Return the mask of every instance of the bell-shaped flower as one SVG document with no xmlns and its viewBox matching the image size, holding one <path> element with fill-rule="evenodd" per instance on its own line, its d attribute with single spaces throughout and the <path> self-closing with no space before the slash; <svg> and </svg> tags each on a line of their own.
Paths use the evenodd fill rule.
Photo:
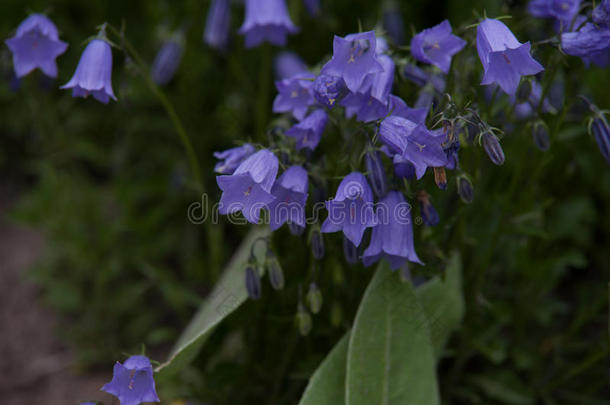
<svg viewBox="0 0 610 405">
<path fill-rule="evenodd" d="M 481 84 L 488 85 L 495 82 L 509 95 L 515 94 L 518 87 L 521 76 L 537 74 L 545 69 L 530 55 L 531 46 L 529 42 L 521 44 L 507 26 L 497 19 L 486 19 L 477 26 L 477 50 L 484 69 L 484 76 Z"/>
<path fill-rule="evenodd" d="M 395 191 L 390 191 L 377 205 L 376 215 L 379 223 L 373 228 L 370 243 L 362 257 L 363 263 L 367 267 L 375 263 L 384 258 L 388 261 L 392 270 L 396 270 L 408 261 L 423 264 L 418 257 L 414 248 L 413 233 L 411 215 L 411 205 L 406 202 L 402 193 Z"/>
<path fill-rule="evenodd" d="M 276 198 L 268 206 L 270 218 L 270 227 L 274 232 L 286 222 L 300 226 L 305 228 L 305 206 L 308 195 L 308 178 L 307 171 L 301 166 L 296 165 L 288 168 L 277 180 L 272 189 L 272 195 Z"/>
<path fill-rule="evenodd" d="M 327 75 L 341 77 L 350 91 L 355 92 L 360 88 L 367 75 L 371 73 L 383 72 L 383 67 L 377 59 L 376 52 L 376 40 L 374 31 L 360 33 L 347 35 L 344 39 L 335 35 L 333 42 L 333 54 L 332 59 L 323 66 L 321 73 Z"/>
<path fill-rule="evenodd" d="M 532 16 L 540 18 L 552 18 L 558 21 L 564 30 L 569 28 L 574 18 L 578 13 L 580 9 L 581 0 L 533 0 L 528 3 L 528 11 Z"/>
<path fill-rule="evenodd" d="M 53 78 L 57 77 L 57 69 L 56 58 L 65 52 L 68 46 L 66 42 L 60 40 L 57 28 L 49 18 L 41 14 L 30 14 L 18 27 L 15 36 L 5 41 L 13 56 L 13 61 L 15 73 L 17 78 L 23 77 L 38 67 L 44 74 Z"/>
<path fill-rule="evenodd" d="M 313 150 L 316 148 L 320 141 L 323 132 L 327 123 L 328 119 L 326 112 L 320 109 L 317 109 L 312 112 L 299 123 L 294 125 L 293 127 L 286 131 L 285 135 L 296 139 L 296 149 L 299 150 L 305 148 Z"/>
<path fill-rule="evenodd" d="M 561 36 L 561 48 L 566 54 L 579 57 L 586 63 L 592 62 L 602 67 L 608 65 L 608 57 L 610 54 L 610 28 L 598 27 L 591 23 L 587 23 L 577 31 L 564 33 Z"/>
<path fill-rule="evenodd" d="M 390 95 L 389 98 L 388 114 L 400 117 L 405 118 L 415 123 L 420 124 L 425 124 L 425 122 L 428 111 L 426 108 L 412 108 L 407 105 L 406 102 L 399 97 L 394 95 Z"/>
<path fill-rule="evenodd" d="M 154 82 L 161 86 L 169 83 L 174 76 L 179 66 L 182 59 L 184 44 L 184 35 L 182 31 L 178 31 L 168 40 L 163 43 L 153 62 L 151 69 L 151 76 Z"/>
<path fill-rule="evenodd" d="M 603 27 L 610 28 L 610 0 L 602 0 L 602 2 L 593 10 L 592 14 L 592 18 L 593 22 L 599 26 Z"/>
<path fill-rule="evenodd" d="M 410 47 L 414 58 L 420 62 L 432 64 L 440 69 L 445 73 L 449 73 L 452 57 L 464 48 L 466 41 L 452 34 L 452 29 L 448 19 L 431 28 L 426 29 L 414 36 L 411 41 Z"/>
<path fill-rule="evenodd" d="M 345 237 L 351 241 L 355 246 L 359 246 L 366 228 L 377 225 L 377 219 L 373 205 L 373 193 L 364 175 L 358 172 L 352 172 L 346 176 L 341 182 L 339 186 L 334 199 L 326 202 L 326 207 L 328 211 L 328 216 L 322 225 L 321 231 L 325 233 L 343 231 Z"/>
<path fill-rule="evenodd" d="M 137 355 L 128 358 L 123 364 L 116 362 L 113 371 L 113 376 L 112 381 L 103 386 L 102 390 L 117 397 L 122 405 L 138 405 L 142 403 L 155 402 L 160 402 L 155 389 L 155 383 L 153 377 L 153 370 L 150 361 L 147 357 L 141 355 Z"/>
<path fill-rule="evenodd" d="M 214 172 L 228 175 L 233 174 L 235 170 L 244 160 L 255 152 L 254 146 L 248 143 L 243 144 L 243 145 L 220 152 L 214 152 L 213 156 L 221 161 L 215 165 Z"/>
<path fill-rule="evenodd" d="M 295 53 L 290 51 L 281 51 L 274 59 L 274 69 L 276 77 L 280 80 L 294 77 L 295 75 L 308 74 L 309 72 L 308 68 L 302 58 Z"/>
<path fill-rule="evenodd" d="M 257 46 L 265 41 L 278 46 L 285 46 L 286 42 L 286 35 L 298 32 L 298 28 L 291 21 L 286 5 L 285 0 L 245 0 L 245 20 L 239 31 L 240 35 L 245 35 L 245 41 L 246 47 L 251 48 Z"/>
<path fill-rule="evenodd" d="M 273 105 L 273 112 L 279 113 L 286 112 L 291 112 L 294 117 L 300 121 L 305 117 L 308 107 L 315 103 L 312 93 L 314 74 L 303 73 L 298 75 L 275 82 L 276 87 L 279 93 L 274 100 Z"/>
<path fill-rule="evenodd" d="M 225 175 L 217 176 L 217 182 L 222 192 L 219 209 L 220 214 L 226 215 L 241 211 L 245 218 L 252 223 L 258 223 L 261 210 L 274 200 L 271 190 L 277 175 L 279 163 L 274 154 L 268 150 L 264 149 L 255 153 L 242 162 L 232 175 Z"/>
<path fill-rule="evenodd" d="M 110 44 L 102 39 L 94 39 L 86 47 L 81 57 L 75 72 L 70 81 L 61 87 L 63 89 L 72 89 L 73 97 L 81 97 L 85 98 L 90 94 L 96 99 L 103 103 L 108 103 L 110 98 L 116 100 L 112 87 L 111 79 L 112 69 L 112 52 Z"/>
<path fill-rule="evenodd" d="M 229 40 L 230 18 L 230 0 L 212 0 L 207 15 L 203 38 L 204 42 L 211 47 L 220 51 L 223 51 L 227 49 Z"/>
</svg>

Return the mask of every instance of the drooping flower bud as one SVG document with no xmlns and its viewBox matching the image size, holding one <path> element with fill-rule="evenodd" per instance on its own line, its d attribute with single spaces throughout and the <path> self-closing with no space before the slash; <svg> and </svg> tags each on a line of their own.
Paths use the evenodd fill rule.
<svg viewBox="0 0 610 405">
<path fill-rule="evenodd" d="M 434 176 L 436 185 L 442 190 L 446 189 L 447 184 L 447 180 L 445 168 L 443 167 L 434 167 Z"/>
<path fill-rule="evenodd" d="M 483 146 L 487 154 L 492 162 L 497 165 L 503 165 L 505 158 L 503 150 L 498 139 L 495 135 L 490 132 L 485 132 L 482 137 Z"/>
<path fill-rule="evenodd" d="M 381 154 L 377 151 L 368 151 L 365 156 L 365 163 L 368 179 L 374 192 L 378 198 L 383 198 L 387 192 L 387 182 L 386 175 L 381 158 Z"/>
<path fill-rule="evenodd" d="M 420 191 L 417 196 L 419 202 L 420 208 L 420 212 L 422 217 L 423 223 L 427 226 L 436 226 L 439 222 L 439 215 L 430 201 L 430 197 L 428 193 L 424 191 Z"/>
<path fill-rule="evenodd" d="M 310 285 L 306 298 L 307 303 L 312 313 L 317 314 L 321 310 L 323 301 L 322 293 L 314 281 Z"/>
<path fill-rule="evenodd" d="M 181 62 L 183 51 L 184 34 L 179 30 L 171 39 L 163 43 L 163 44 L 156 56 L 151 67 L 151 76 L 154 82 L 159 85 L 164 85 L 169 83 L 175 74 Z"/>
<path fill-rule="evenodd" d="M 590 127 L 590 131 L 595 138 L 598 145 L 599 149 L 606 161 L 610 164 L 610 132 L 609 128 L 608 123 L 603 115 L 599 114 L 598 116 L 593 119 Z"/>
<path fill-rule="evenodd" d="M 260 276 L 257 270 L 254 265 L 249 265 L 246 269 L 245 275 L 246 289 L 250 298 L 254 300 L 260 299 L 262 294 L 262 289 L 261 285 Z"/>
<path fill-rule="evenodd" d="M 302 304 L 303 303 L 299 303 L 299 304 L 295 320 L 300 333 L 303 336 L 307 336 L 310 332 L 312 328 L 312 318 L 310 314 Z"/>
<path fill-rule="evenodd" d="M 224 51 L 228 48 L 230 25 L 230 0 L 212 0 L 208 12 L 206 19 L 206 23 L 203 38 L 204 42 L 211 47 L 220 51 Z"/>
<path fill-rule="evenodd" d="M 284 288 L 285 283 L 284 274 L 280 264 L 276 256 L 272 253 L 267 255 L 267 270 L 272 288 L 276 290 L 280 290 Z"/>
<path fill-rule="evenodd" d="M 470 204 L 474 198 L 474 192 L 473 187 L 471 182 L 468 178 L 464 176 L 457 177 L 457 186 L 458 194 L 464 203 Z"/>
<path fill-rule="evenodd" d="M 533 125 L 532 133 L 534 144 L 539 150 L 544 152 L 548 150 L 551 142 L 549 134 L 547 127 L 543 122 L 540 121 Z"/>
<path fill-rule="evenodd" d="M 358 253 L 357 248 L 350 240 L 345 237 L 343 239 L 343 248 L 344 256 L 347 262 L 352 265 L 356 264 L 358 261 Z"/>
<path fill-rule="evenodd" d="M 325 248 L 324 243 L 323 236 L 319 229 L 315 229 L 311 232 L 310 241 L 312 250 L 312 254 L 315 259 L 319 260 L 323 258 L 325 253 Z"/>
</svg>

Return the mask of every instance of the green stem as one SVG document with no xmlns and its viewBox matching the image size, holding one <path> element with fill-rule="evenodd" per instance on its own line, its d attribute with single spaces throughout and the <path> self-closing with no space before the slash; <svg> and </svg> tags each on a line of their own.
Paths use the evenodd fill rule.
<svg viewBox="0 0 610 405">
<path fill-rule="evenodd" d="M 259 98 L 257 107 L 256 124 L 257 135 L 263 133 L 267 124 L 269 107 L 269 90 L 271 74 L 271 57 L 270 53 L 271 49 L 269 45 L 266 44 L 262 46 L 261 53 L 262 53 L 261 60 L 261 64 L 259 74 Z"/>
<path fill-rule="evenodd" d="M 156 84 L 151 77 L 147 65 L 127 39 L 124 34 L 111 25 L 107 25 L 108 30 L 119 38 L 123 50 L 132 58 L 143 77 L 147 85 L 151 91 L 158 99 L 168 114 L 184 148 L 195 180 L 197 190 L 202 194 L 205 190 L 201 175 L 200 165 L 192 144 L 180 118 L 166 95 Z"/>
</svg>

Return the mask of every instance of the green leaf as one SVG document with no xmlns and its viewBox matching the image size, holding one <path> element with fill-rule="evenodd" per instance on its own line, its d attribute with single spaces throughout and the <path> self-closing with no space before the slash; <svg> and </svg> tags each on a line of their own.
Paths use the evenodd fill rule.
<svg viewBox="0 0 610 405">
<path fill-rule="evenodd" d="M 440 358 L 444 347 L 449 338 L 450 334 L 459 326 L 464 314 L 464 301 L 462 289 L 462 275 L 461 260 L 458 252 L 453 252 L 445 273 L 445 280 L 437 278 L 425 284 L 416 290 L 416 294 L 419 301 L 422 306 L 427 317 L 433 346 L 436 357 Z"/>
<path fill-rule="evenodd" d="M 311 378 L 298 405 L 338 405 L 345 404 L 345 386 L 347 355 L 349 339 L 349 331 L 335 346 L 318 368 Z"/>
<path fill-rule="evenodd" d="M 168 360 L 159 366 L 155 371 L 165 376 L 186 366 L 197 354 L 215 327 L 225 318 L 237 309 L 248 297 L 244 280 L 244 269 L 249 258 L 253 243 L 258 239 L 268 235 L 270 230 L 266 227 L 257 227 L 248 234 L 233 256 L 229 264 L 225 269 L 221 278 L 210 295 L 205 300 L 191 322 L 182 334 L 175 345 Z"/>
<path fill-rule="evenodd" d="M 439 403 L 439 397 L 435 367 L 435 358 L 426 316 L 416 297 L 411 284 L 401 282 L 397 274 L 390 272 L 387 265 L 381 264 L 378 268 L 364 295 L 358 310 L 349 342 L 348 353 L 346 387 L 346 405 L 384 404 L 389 405 L 400 404 L 435 405 Z"/>
</svg>

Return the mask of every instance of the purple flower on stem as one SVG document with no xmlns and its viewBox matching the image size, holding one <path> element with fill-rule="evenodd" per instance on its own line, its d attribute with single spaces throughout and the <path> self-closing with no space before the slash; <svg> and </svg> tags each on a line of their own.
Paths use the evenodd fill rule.
<svg viewBox="0 0 610 405">
<path fill-rule="evenodd" d="M 528 5 L 528 11 L 532 16 L 540 18 L 553 18 L 560 22 L 564 29 L 570 26 L 574 18 L 579 12 L 581 0 L 532 0 Z"/>
<path fill-rule="evenodd" d="M 278 46 L 285 46 L 286 42 L 286 35 L 298 32 L 298 28 L 292 23 L 286 7 L 285 0 L 245 0 L 245 20 L 239 31 L 240 35 L 245 35 L 245 41 L 246 47 L 251 48 L 257 46 L 265 41 Z"/>
<path fill-rule="evenodd" d="M 279 113 L 284 112 L 291 112 L 294 117 L 298 120 L 303 120 L 307 112 L 308 107 L 315 103 L 311 90 L 313 83 L 314 74 L 303 74 L 274 82 L 279 93 L 276 97 L 273 103 L 273 112 Z"/>
<path fill-rule="evenodd" d="M 371 150 L 365 154 L 365 165 L 367 172 L 367 177 L 376 196 L 380 198 L 386 195 L 387 191 L 387 183 L 386 174 L 383 165 L 380 152 Z"/>
<path fill-rule="evenodd" d="M 150 362 L 147 357 L 140 355 L 136 355 L 128 358 L 123 364 L 116 362 L 114 366 L 112 381 L 104 385 L 102 390 L 117 397 L 122 405 L 137 405 L 147 402 L 160 402 L 155 389 L 155 383 L 153 377 L 153 370 Z"/>
<path fill-rule="evenodd" d="M 226 50 L 228 46 L 230 22 L 230 0 L 212 0 L 210 6 L 207 16 L 203 37 L 204 42 L 213 48 L 222 51 Z"/>
<path fill-rule="evenodd" d="M 332 109 L 348 92 L 344 81 L 341 77 L 322 74 L 317 76 L 313 85 L 313 95 L 320 104 Z"/>
<path fill-rule="evenodd" d="M 160 85 L 165 85 L 172 79 L 180 64 L 183 52 L 183 42 L 184 40 L 182 32 L 177 32 L 172 39 L 169 40 L 164 43 L 156 56 L 151 67 L 151 76 L 154 82 Z"/>
<path fill-rule="evenodd" d="M 428 193 L 424 191 L 420 191 L 417 196 L 419 203 L 420 211 L 424 225 L 429 226 L 436 226 L 440 221 L 439 215 L 434 207 L 430 201 L 430 197 Z"/>
<path fill-rule="evenodd" d="M 537 74 L 545 69 L 530 55 L 531 46 L 529 42 L 521 44 L 507 26 L 498 20 L 494 19 L 486 19 L 477 26 L 477 50 L 484 69 L 484 75 L 481 85 L 496 83 L 509 95 L 515 95 L 521 76 Z"/>
<path fill-rule="evenodd" d="M 375 73 L 383 71 L 383 67 L 376 58 L 376 40 L 374 31 L 348 35 L 344 38 L 335 36 L 333 42 L 333 54 L 332 59 L 323 66 L 321 73 L 328 75 L 335 76 L 343 78 L 348 89 L 354 92 L 358 91 L 366 76 L 371 73 Z"/>
<path fill-rule="evenodd" d="M 379 132 L 380 140 L 388 147 L 391 154 L 397 154 L 402 155 L 402 154 L 406 148 L 408 142 L 408 138 L 412 133 L 418 124 L 408 119 L 393 115 L 386 118 L 381 122 Z"/>
<path fill-rule="evenodd" d="M 220 152 L 214 152 L 213 156 L 221 161 L 217 163 L 214 169 L 216 173 L 229 175 L 233 173 L 238 166 L 248 157 L 254 153 L 255 149 L 253 145 L 246 143 L 246 144 Z"/>
<path fill-rule="evenodd" d="M 423 30 L 412 38 L 410 47 L 414 58 L 421 62 L 432 64 L 440 69 L 445 73 L 449 72 L 452 56 L 464 48 L 466 41 L 452 34 L 452 29 L 448 19 L 441 23 L 431 28 Z"/>
<path fill-rule="evenodd" d="M 598 25 L 603 27 L 610 28 L 610 0 L 602 0 L 602 2 L 593 10 L 592 15 L 592 19 L 594 23 Z"/>
<path fill-rule="evenodd" d="M 53 78 L 57 77 L 57 65 L 55 59 L 66 51 L 68 44 L 60 40 L 57 28 L 49 18 L 41 14 L 32 14 L 23 21 L 18 27 L 15 36 L 5 41 L 13 56 L 13 61 L 15 73 L 18 78 L 25 76 L 32 71 L 37 68 L 41 69 L 44 74 Z"/>
<path fill-rule="evenodd" d="M 566 54 L 579 57 L 588 64 L 591 61 L 600 66 L 604 66 L 608 64 L 608 56 L 610 53 L 610 28 L 596 27 L 593 23 L 588 23 L 575 32 L 569 32 L 561 34 L 561 48 Z"/>
<path fill-rule="evenodd" d="M 94 39 L 86 47 L 81 57 L 75 72 L 70 81 L 61 87 L 61 89 L 72 89 L 73 97 L 81 97 L 86 98 L 90 93 L 96 99 L 103 103 L 108 103 L 110 98 L 116 100 L 112 87 L 111 79 L 112 69 L 112 52 L 110 44 L 102 39 Z"/>
<path fill-rule="evenodd" d="M 389 95 L 389 103 L 388 112 L 391 115 L 400 117 L 405 118 L 413 122 L 420 124 L 425 124 L 425 122 L 428 111 L 426 108 L 410 108 L 406 103 L 406 102 L 399 97 L 394 95 Z"/>
<path fill-rule="evenodd" d="M 364 176 L 358 172 L 351 172 L 341 181 L 334 199 L 326 202 L 326 207 L 329 214 L 327 218 L 322 225 L 321 231 L 325 233 L 343 231 L 345 237 L 351 241 L 355 246 L 359 246 L 366 228 L 377 225 L 377 218 L 373 208 L 373 193 Z"/>
<path fill-rule="evenodd" d="M 385 198 L 381 200 L 377 207 L 377 216 L 379 224 L 373 227 L 370 244 L 363 254 L 362 258 L 364 265 L 368 267 L 383 258 L 387 259 L 392 270 L 396 270 L 408 261 L 423 264 L 416 254 L 414 247 L 413 234 L 411 216 L 411 206 L 406 202 L 402 193 L 395 191 L 390 191 Z"/>
<path fill-rule="evenodd" d="M 490 159 L 494 164 L 498 165 L 502 165 L 505 160 L 505 156 L 503 150 L 499 141 L 497 137 L 493 134 L 489 132 L 485 132 L 482 136 L 482 141 L 484 149 Z"/>
<path fill-rule="evenodd" d="M 449 163 L 440 139 L 436 137 L 421 124 L 416 127 L 408 138 L 407 145 L 401 156 L 414 165 L 417 179 L 422 177 L 428 167 L 444 167 Z"/>
<path fill-rule="evenodd" d="M 299 150 L 304 148 L 308 148 L 314 150 L 320 142 L 321 136 L 325 128 L 328 118 L 326 112 L 320 109 L 317 109 L 312 112 L 299 123 L 287 130 L 285 134 L 296 139 L 296 149 Z"/>
<path fill-rule="evenodd" d="M 284 51 L 279 53 L 274 59 L 274 69 L 276 76 L 279 80 L 290 78 L 294 76 L 309 73 L 307 65 L 305 63 L 296 53 L 288 51 Z"/>
<path fill-rule="evenodd" d="M 226 215 L 241 211 L 245 218 L 252 223 L 258 223 L 261 209 L 267 207 L 274 199 L 271 190 L 277 175 L 279 163 L 274 154 L 268 150 L 263 149 L 250 156 L 240 164 L 232 175 L 225 175 L 217 176 L 217 183 L 223 192 L 221 197 L 219 211 L 222 215 Z"/>
<path fill-rule="evenodd" d="M 383 12 L 383 26 L 389 36 L 395 44 L 400 45 L 404 44 L 404 37 L 405 37 L 403 20 L 398 10 L 389 9 Z"/>
<path fill-rule="evenodd" d="M 274 231 L 287 222 L 297 225 L 300 227 L 305 227 L 305 206 L 308 195 L 308 176 L 306 171 L 303 167 L 294 165 L 288 168 L 277 180 L 272 189 L 272 193 L 275 198 L 268 206 L 270 217 L 270 228 Z"/>
</svg>

